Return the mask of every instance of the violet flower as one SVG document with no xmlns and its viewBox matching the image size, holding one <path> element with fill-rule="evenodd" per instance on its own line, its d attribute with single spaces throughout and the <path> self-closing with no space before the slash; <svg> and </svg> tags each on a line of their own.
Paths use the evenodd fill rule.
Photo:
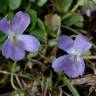
<svg viewBox="0 0 96 96">
<path fill-rule="evenodd" d="M 7 16 L 4 17 L 0 22 L 0 31 L 4 32 L 7 36 L 8 34 L 8 38 L 4 43 L 2 47 L 2 53 L 7 59 L 9 58 L 15 61 L 17 61 L 23 59 L 25 56 L 25 50 L 30 52 L 34 52 L 38 50 L 40 46 L 40 42 L 34 37 L 30 35 L 23 35 L 23 33 L 30 23 L 30 18 L 28 14 L 20 11 L 18 12 L 17 12 L 12 21 L 8 21 L 7 18 Z"/>
<path fill-rule="evenodd" d="M 88 51 L 91 47 L 92 46 L 91 43 L 89 43 L 83 35 L 79 34 L 76 38 L 75 41 L 71 40 L 73 39 L 68 36 L 64 35 L 59 38 L 58 43 L 58 47 L 63 50 L 67 52 L 69 54 L 61 56 L 57 58 L 57 59 L 53 61 L 52 68 L 53 68 L 55 72 L 59 72 L 64 71 L 65 74 L 72 78 L 78 77 L 80 74 L 80 76 L 84 73 L 85 65 L 84 61 L 81 56 L 84 52 Z"/>
</svg>

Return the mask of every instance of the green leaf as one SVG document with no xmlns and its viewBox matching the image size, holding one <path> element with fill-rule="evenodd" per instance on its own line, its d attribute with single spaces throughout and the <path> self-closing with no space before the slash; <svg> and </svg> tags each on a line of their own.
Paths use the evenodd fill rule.
<svg viewBox="0 0 96 96">
<path fill-rule="evenodd" d="M 0 32 L 0 52 L 2 49 L 2 45 L 5 40 L 7 37 L 4 33 Z"/>
<path fill-rule="evenodd" d="M 8 0 L 0 0 L 0 13 L 3 12 L 3 13 L 6 12 L 7 8 L 8 3 L 9 4 Z"/>
<path fill-rule="evenodd" d="M 31 32 L 31 35 L 33 35 L 39 39 L 40 41 L 45 42 L 46 40 L 46 33 L 38 29 L 36 29 L 36 30 Z"/>
<path fill-rule="evenodd" d="M 18 8 L 19 8 L 20 4 L 21 4 L 21 0 L 10 0 L 9 3 L 10 1 L 9 6 L 9 8 L 12 10 L 14 10 Z"/>
<path fill-rule="evenodd" d="M 55 0 L 56 7 L 58 11 L 64 12 L 64 13 L 68 11 L 71 6 L 73 0 Z"/>
<path fill-rule="evenodd" d="M 64 24 L 68 26 L 72 26 L 73 25 L 77 27 L 82 27 L 84 19 L 83 16 L 78 15 L 74 14 L 72 16 L 67 19 L 63 21 Z"/>
<path fill-rule="evenodd" d="M 3 43 L 7 36 L 3 33 L 0 32 L 0 43 Z"/>
<path fill-rule="evenodd" d="M 48 46 L 53 47 L 57 45 L 57 40 L 56 39 L 52 39 L 48 41 Z"/>
<path fill-rule="evenodd" d="M 82 6 L 86 0 L 78 0 L 77 3 L 79 6 Z M 87 1 L 88 1 L 89 0 L 87 0 Z"/>
<path fill-rule="evenodd" d="M 90 4 L 88 0 L 84 0 L 84 4 L 83 5 L 84 9 L 86 9 L 86 10 L 90 8 Z"/>
<path fill-rule="evenodd" d="M 57 37 L 57 33 L 59 33 L 57 31 L 53 31 L 47 30 L 48 35 L 55 38 Z"/>
<path fill-rule="evenodd" d="M 45 26 L 43 22 L 38 18 L 38 26 L 42 32 L 46 32 Z"/>
<path fill-rule="evenodd" d="M 31 21 L 31 25 L 30 30 L 33 31 L 36 25 L 37 19 L 37 12 L 35 10 L 31 9 L 29 11 L 28 9 L 29 16 L 30 14 Z"/>
<path fill-rule="evenodd" d="M 86 12 L 89 8 L 90 10 L 93 9 L 95 10 L 96 4 L 95 3 L 96 1 L 86 0 L 84 0 L 84 2 L 83 7 Z"/>
<path fill-rule="evenodd" d="M 38 28 L 34 31 L 32 30 L 30 30 L 30 34 L 33 35 L 39 39 L 40 41 L 45 42 L 46 42 L 47 37 L 47 33 L 43 22 L 39 19 L 37 19 Z"/>
<path fill-rule="evenodd" d="M 38 6 L 42 6 L 49 0 L 38 0 L 37 2 Z"/>
</svg>

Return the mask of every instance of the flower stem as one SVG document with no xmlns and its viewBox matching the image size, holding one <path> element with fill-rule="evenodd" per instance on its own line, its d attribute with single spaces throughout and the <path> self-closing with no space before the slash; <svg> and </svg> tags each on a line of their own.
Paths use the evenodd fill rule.
<svg viewBox="0 0 96 96">
<path fill-rule="evenodd" d="M 11 75 L 11 83 L 12 87 L 16 90 L 18 90 L 20 89 L 16 87 L 14 83 L 14 71 L 16 66 L 16 62 L 14 62 L 12 66 Z"/>
<path fill-rule="evenodd" d="M 63 78 L 65 84 L 69 89 L 72 93 L 73 95 L 74 96 L 80 96 L 76 89 L 74 87 L 69 81 L 65 75 Z"/>
<path fill-rule="evenodd" d="M 22 74 L 19 74 L 13 73 L 14 76 L 18 76 L 29 80 L 35 80 L 33 79 L 32 78 Z M 7 71 L 3 70 L 0 70 L 0 74 L 12 75 L 11 74 L 11 73 Z"/>
<path fill-rule="evenodd" d="M 78 34 L 78 32 L 70 27 L 62 25 L 60 26 L 63 28 L 65 28 L 75 33 L 76 34 Z"/>
</svg>

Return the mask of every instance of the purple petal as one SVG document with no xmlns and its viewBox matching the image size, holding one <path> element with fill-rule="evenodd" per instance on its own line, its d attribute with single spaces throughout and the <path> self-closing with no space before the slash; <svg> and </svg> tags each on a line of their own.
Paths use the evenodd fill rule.
<svg viewBox="0 0 96 96">
<path fill-rule="evenodd" d="M 11 42 L 8 38 L 3 45 L 2 50 L 2 54 L 7 58 L 9 58 L 15 61 L 18 61 L 24 58 L 25 55 L 24 46 L 21 42 L 19 42 L 16 44 L 15 45 L 16 42 Z"/>
<path fill-rule="evenodd" d="M 7 34 L 8 36 L 11 32 L 10 27 L 10 23 L 7 19 L 7 17 L 4 17 L 4 18 L 0 20 L 0 31 L 1 31 Z"/>
<path fill-rule="evenodd" d="M 25 46 L 25 50 L 30 51 L 28 52 L 33 52 L 38 51 L 38 50 L 40 46 L 40 42 L 34 37 L 30 35 L 19 35 L 18 38 L 24 45 Z"/>
<path fill-rule="evenodd" d="M 58 41 L 58 47 L 63 50 L 67 52 L 68 52 L 69 49 L 73 46 L 73 42 L 72 38 L 71 38 L 68 36 L 64 35 L 60 37 Z"/>
<path fill-rule="evenodd" d="M 15 32 L 19 33 L 23 33 L 30 23 L 30 18 L 28 14 L 20 11 L 18 12 L 17 12 L 13 19 L 12 24 L 12 30 Z"/>
<path fill-rule="evenodd" d="M 9 40 L 8 38 L 4 43 L 2 47 L 2 52 L 3 56 L 4 56 L 8 59 L 10 57 L 10 53 L 11 49 L 10 50 L 11 44 Z"/>
<path fill-rule="evenodd" d="M 59 72 L 64 71 L 64 62 L 66 62 L 66 55 L 62 56 L 61 56 L 54 60 L 52 64 L 52 68 L 53 68 L 55 72 Z"/>
<path fill-rule="evenodd" d="M 17 61 L 22 60 L 25 56 L 25 50 L 24 45 L 20 42 L 19 41 L 16 45 L 16 42 L 12 43 L 11 44 L 10 50 L 11 48 L 10 58 L 15 61 Z"/>
<path fill-rule="evenodd" d="M 72 58 L 70 55 L 65 55 L 63 56 L 62 56 L 58 58 L 53 62 L 52 67 L 54 70 L 54 71 L 59 72 L 64 71 L 65 74 L 72 78 L 74 78 L 78 77 L 78 76 L 83 74 L 84 73 L 85 65 L 83 60 L 82 59 L 78 59 L 80 60 L 76 63 L 73 63 Z"/>
<path fill-rule="evenodd" d="M 84 74 L 85 65 L 84 61 L 80 58 L 79 59 L 77 62 L 73 62 L 72 59 L 73 58 L 69 55 L 67 55 L 66 59 L 65 57 L 66 61 L 65 63 L 64 61 L 64 73 L 69 76 L 69 77 L 74 78 L 78 77 L 80 74 L 80 76 Z"/>
<path fill-rule="evenodd" d="M 81 54 L 87 51 L 89 50 L 87 49 L 90 49 L 92 45 L 91 43 L 87 41 L 87 40 L 83 35 L 79 34 L 76 38 L 74 42 L 74 45 L 73 46 L 76 51 Z"/>
</svg>

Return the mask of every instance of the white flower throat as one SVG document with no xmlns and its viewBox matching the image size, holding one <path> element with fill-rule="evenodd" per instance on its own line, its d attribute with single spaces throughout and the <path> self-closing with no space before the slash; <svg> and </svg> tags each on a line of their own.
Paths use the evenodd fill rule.
<svg viewBox="0 0 96 96">
<path fill-rule="evenodd" d="M 76 49 L 71 49 L 69 53 L 72 57 L 72 61 L 75 63 L 79 61 L 80 59 L 80 53 L 75 50 Z"/>
<path fill-rule="evenodd" d="M 11 42 L 17 42 L 18 40 L 17 35 L 18 34 L 14 33 L 10 35 L 9 34 L 8 39 L 10 39 Z"/>
</svg>

